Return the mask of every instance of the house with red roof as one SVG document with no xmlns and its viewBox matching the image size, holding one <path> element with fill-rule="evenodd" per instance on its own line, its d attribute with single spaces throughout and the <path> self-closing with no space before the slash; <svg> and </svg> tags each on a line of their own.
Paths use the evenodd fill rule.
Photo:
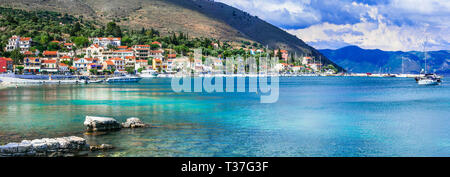
<svg viewBox="0 0 450 177">
<path fill-rule="evenodd" d="M 69 66 L 67 64 L 63 63 L 59 63 L 58 66 L 58 71 L 61 73 L 66 73 L 70 71 L 69 68 Z"/>
<path fill-rule="evenodd" d="M 107 61 L 112 61 L 114 63 L 116 70 L 120 71 L 124 71 L 125 69 L 125 60 L 121 58 L 112 58 Z"/>
<path fill-rule="evenodd" d="M 75 45 L 74 43 L 64 43 L 64 47 L 69 50 L 72 50 Z"/>
<path fill-rule="evenodd" d="M 59 58 L 59 62 L 67 61 L 71 61 L 73 59 L 69 56 L 65 55 L 66 56 L 63 56 Z"/>
<path fill-rule="evenodd" d="M 43 60 L 42 63 L 41 68 L 41 72 L 48 73 L 57 73 L 58 71 L 58 61 L 55 59 L 50 59 L 46 60 Z"/>
<path fill-rule="evenodd" d="M 137 59 L 148 59 L 150 55 L 150 45 L 135 45 L 134 47 L 133 45 L 133 50 L 135 55 Z"/>
<path fill-rule="evenodd" d="M 287 61 L 289 56 L 288 51 L 286 50 L 275 50 L 274 52 L 274 56 L 278 56 L 278 52 L 282 52 L 281 53 L 282 60 Z"/>
<path fill-rule="evenodd" d="M 59 56 L 58 51 L 44 51 L 43 54 L 44 58 L 50 59 L 59 58 Z"/>
<path fill-rule="evenodd" d="M 77 70 L 86 71 L 87 71 L 88 65 L 92 63 L 94 59 L 90 58 L 77 58 L 73 60 L 73 66 L 77 68 Z"/>
<path fill-rule="evenodd" d="M 150 44 L 155 45 L 159 45 L 160 49 L 162 46 L 162 44 L 160 42 L 156 41 L 155 41 Z"/>
</svg>

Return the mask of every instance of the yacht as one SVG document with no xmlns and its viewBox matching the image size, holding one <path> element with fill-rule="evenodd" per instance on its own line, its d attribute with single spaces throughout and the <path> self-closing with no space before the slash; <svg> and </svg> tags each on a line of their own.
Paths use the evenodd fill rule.
<svg viewBox="0 0 450 177">
<path fill-rule="evenodd" d="M 420 85 L 439 85 L 441 83 L 441 79 L 440 76 L 439 76 L 435 74 L 426 74 L 423 76 L 417 77 L 415 78 L 416 82 Z"/>
<path fill-rule="evenodd" d="M 424 71 L 425 75 L 424 76 L 420 76 L 415 78 L 416 82 L 420 85 L 439 85 L 441 82 L 441 77 L 435 74 L 433 74 L 427 73 L 427 51 L 425 50 L 426 46 L 426 42 L 425 40 L 424 47 L 424 54 L 425 66 Z"/>
</svg>

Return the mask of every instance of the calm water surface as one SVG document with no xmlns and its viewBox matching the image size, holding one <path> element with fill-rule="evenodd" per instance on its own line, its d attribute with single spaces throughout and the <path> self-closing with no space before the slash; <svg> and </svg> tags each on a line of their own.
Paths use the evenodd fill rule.
<svg viewBox="0 0 450 177">
<path fill-rule="evenodd" d="M 169 79 L 155 79 L 143 81 L 139 84 L 125 85 L 38 86 L 24 88 L 9 88 L 0 90 L 0 144 L 25 139 L 74 135 L 86 138 L 90 144 L 111 144 L 117 148 L 109 152 L 90 154 L 94 156 L 257 156 L 432 156 L 450 156 L 450 88 L 448 82 L 438 86 L 418 86 L 413 79 L 399 78 L 294 77 L 280 79 L 280 98 L 276 104 L 261 104 L 257 93 L 176 93 L 172 92 Z M 120 121 L 124 121 L 130 117 L 138 117 L 148 123 L 152 123 L 156 128 L 125 130 L 95 135 L 85 135 L 83 131 L 83 122 L 86 115 L 113 117 Z"/>
</svg>

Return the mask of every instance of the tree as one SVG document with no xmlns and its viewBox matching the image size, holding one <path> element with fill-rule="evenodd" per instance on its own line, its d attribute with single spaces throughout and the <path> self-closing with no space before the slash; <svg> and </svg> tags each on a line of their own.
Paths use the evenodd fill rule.
<svg viewBox="0 0 450 177">
<path fill-rule="evenodd" d="M 89 70 L 91 74 L 95 75 L 99 74 L 98 73 L 97 69 L 91 69 Z"/>
<path fill-rule="evenodd" d="M 15 68 L 19 70 L 19 74 L 23 73 L 24 66 L 18 66 Z"/>
<path fill-rule="evenodd" d="M 129 74 L 133 74 L 135 72 L 134 67 L 126 67 L 125 69 Z"/>
<path fill-rule="evenodd" d="M 76 46 L 81 47 L 86 47 L 89 43 L 89 42 L 88 38 L 87 38 L 83 36 L 78 36 L 80 37 L 76 37 L 73 39 L 73 43 L 74 42 Z"/>
<path fill-rule="evenodd" d="M 122 37 L 122 32 L 119 26 L 114 22 L 109 22 L 107 25 L 105 33 L 107 34 L 105 35 L 111 35 L 115 37 Z"/>
<path fill-rule="evenodd" d="M 19 49 L 15 49 L 15 50 L 11 52 L 10 57 L 11 58 L 13 59 L 15 65 L 21 64 L 23 62 L 24 56 L 25 55 L 21 54 Z"/>
</svg>

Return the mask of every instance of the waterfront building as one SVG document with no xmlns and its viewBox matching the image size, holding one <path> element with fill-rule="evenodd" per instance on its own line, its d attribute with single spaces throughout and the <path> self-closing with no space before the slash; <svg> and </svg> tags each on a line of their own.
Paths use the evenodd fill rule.
<svg viewBox="0 0 450 177">
<path fill-rule="evenodd" d="M 44 60 L 42 61 L 41 72 L 50 73 L 57 73 L 58 71 L 57 60 L 55 59 L 50 59 L 48 60 Z"/>
<path fill-rule="evenodd" d="M 9 37 L 8 43 L 5 48 L 4 50 L 9 52 L 14 50 L 19 49 L 22 54 L 29 50 L 31 46 L 32 40 L 32 38 L 28 37 L 22 37 L 14 35 L 10 39 Z"/>
<path fill-rule="evenodd" d="M 114 62 L 110 60 L 106 60 L 108 61 L 104 61 L 102 66 L 103 66 L 102 70 L 107 70 L 111 71 L 112 69 L 116 69 Z"/>
<path fill-rule="evenodd" d="M 25 57 L 24 60 L 24 71 L 31 73 L 39 73 L 41 68 L 41 59 L 36 57 Z"/>
<path fill-rule="evenodd" d="M 155 58 L 152 60 L 152 68 L 155 70 L 161 70 L 163 69 L 163 65 L 162 60 L 163 59 Z"/>
<path fill-rule="evenodd" d="M 93 59 L 91 58 L 75 58 L 73 62 L 73 66 L 77 68 L 77 70 L 87 71 L 87 68 L 90 63 L 92 63 Z"/>
<path fill-rule="evenodd" d="M 125 66 L 126 68 L 130 67 L 131 68 L 135 68 L 135 66 L 137 58 L 134 56 L 129 56 L 125 57 Z"/>
<path fill-rule="evenodd" d="M 10 58 L 8 58 L 0 57 L 0 73 L 4 73 L 8 71 L 13 71 L 14 63 L 12 59 Z"/>
<path fill-rule="evenodd" d="M 58 66 L 58 71 L 61 73 L 66 73 L 70 71 L 69 68 L 69 66 L 67 64 L 63 63 L 59 63 Z"/>
<path fill-rule="evenodd" d="M 113 58 L 108 60 L 111 61 L 114 63 L 116 70 L 120 71 L 124 71 L 125 69 L 125 60 L 121 58 Z"/>
<path fill-rule="evenodd" d="M 149 67 L 148 60 L 136 60 L 135 66 L 135 70 L 137 70 L 141 68 L 146 69 L 150 68 Z"/>
</svg>

